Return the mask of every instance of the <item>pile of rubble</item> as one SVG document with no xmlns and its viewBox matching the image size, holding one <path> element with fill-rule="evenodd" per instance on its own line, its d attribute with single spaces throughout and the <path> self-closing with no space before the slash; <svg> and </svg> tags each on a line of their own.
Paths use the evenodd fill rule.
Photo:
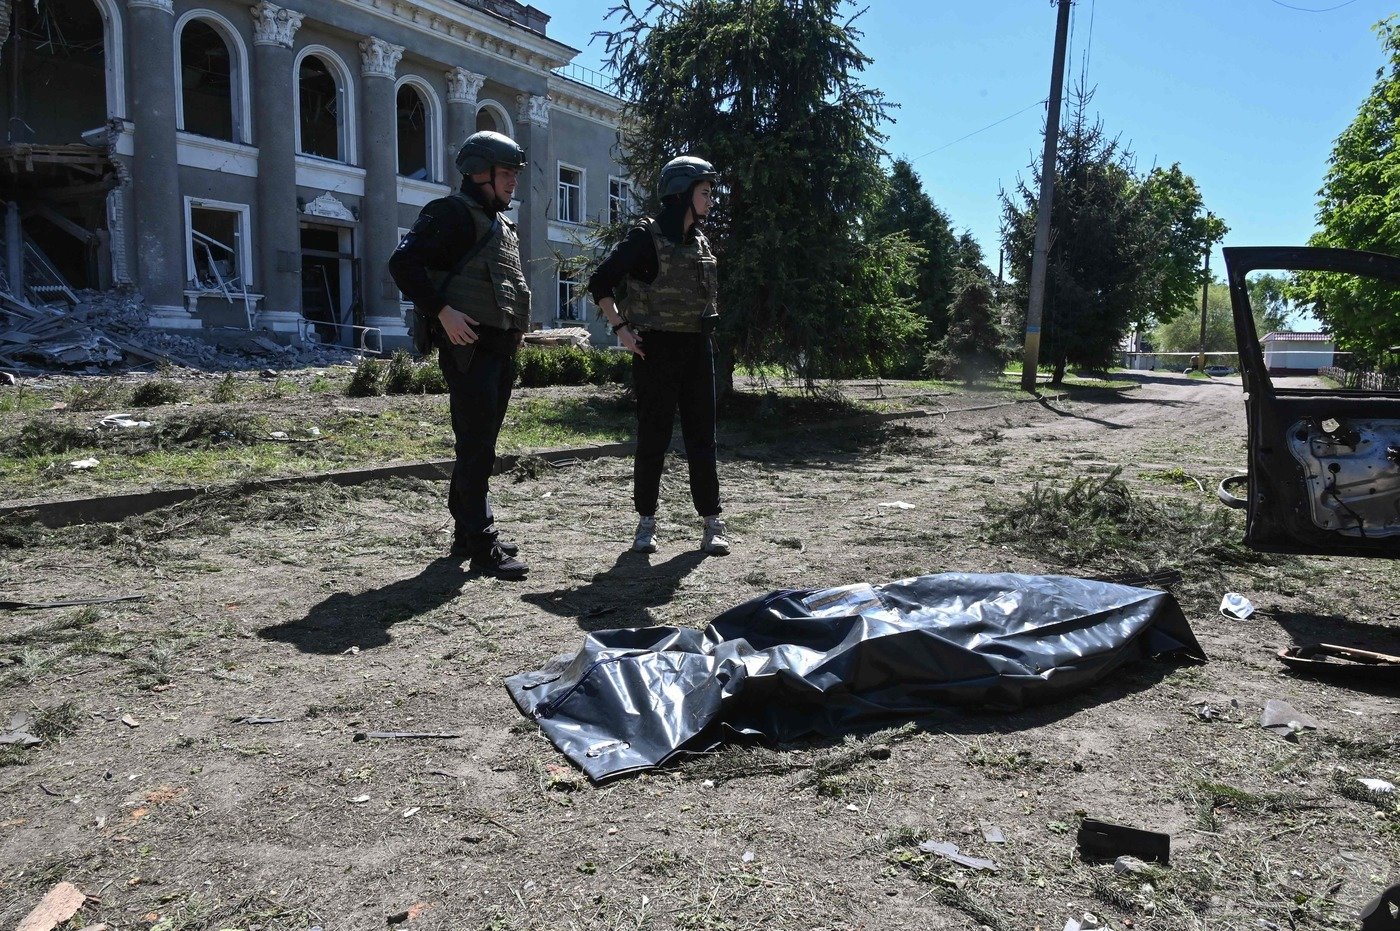
<svg viewBox="0 0 1400 931">
<path fill-rule="evenodd" d="M 44 303 L 22 299 L 0 289 L 0 370 L 19 375 L 114 372 L 163 364 L 208 371 L 305 368 L 355 362 L 361 357 L 357 351 L 328 345 L 284 346 L 260 332 L 233 328 L 207 331 L 196 338 L 148 328 L 148 309 L 140 296 L 130 291 L 74 292 L 74 302 Z"/>
</svg>

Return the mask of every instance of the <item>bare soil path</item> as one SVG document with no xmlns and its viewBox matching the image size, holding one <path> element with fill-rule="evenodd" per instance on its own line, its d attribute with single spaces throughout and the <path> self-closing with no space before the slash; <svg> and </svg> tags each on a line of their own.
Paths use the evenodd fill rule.
<svg viewBox="0 0 1400 931">
<path fill-rule="evenodd" d="M 0 724 L 25 711 L 45 743 L 0 756 L 0 926 L 13 927 L 54 883 L 67 879 L 95 898 L 70 927 L 102 920 L 117 929 L 531 929 L 1053 929 L 1090 910 L 1120 928 L 1354 928 L 1356 908 L 1400 876 L 1400 816 L 1393 800 L 1360 790 L 1359 775 L 1400 783 L 1398 696 L 1287 677 L 1271 655 L 1280 647 L 1317 638 L 1400 652 L 1395 566 L 1340 559 L 1276 559 L 1192 573 L 1176 589 L 1212 663 L 1141 663 L 1071 701 L 1012 715 L 954 711 L 871 735 L 787 747 L 727 746 L 676 767 L 599 787 L 587 786 L 513 707 L 500 680 L 577 647 L 585 630 L 653 624 L 701 625 L 725 607 L 776 588 L 819 587 L 944 571 L 1102 572 L 1110 563 L 1075 566 L 997 535 L 987 508 L 1117 470 L 1138 500 L 1216 511 L 1213 485 L 1245 462 L 1239 382 L 1141 374 L 1139 389 L 1068 402 L 1017 404 L 865 430 L 798 432 L 722 450 L 722 478 L 735 555 L 702 559 L 681 462 L 672 462 L 664 489 L 661 553 L 631 555 L 630 462 L 618 459 L 496 479 L 497 512 L 533 568 L 520 585 L 475 577 L 445 558 L 444 485 L 401 481 L 348 490 L 314 486 L 247 498 L 205 500 L 114 526 L 55 530 L 0 554 L 0 598 L 31 601 L 142 593 L 147 601 L 0 615 Z M 1074 858 L 1074 824 L 1084 814 L 1172 833 L 1172 868 L 1122 876 Z M 1283 698 L 1322 724 L 1290 743 L 1256 726 L 1266 699 Z M 1175 532 L 1146 525 L 1131 557 L 1165 566 L 1192 564 Z M 917 851 L 921 839 L 949 840 L 1000 868 L 977 874 Z M 1225 590 L 1242 591 L 1261 609 L 1247 621 L 1226 620 L 1215 610 Z M 445 738 L 355 739 L 368 731 L 433 732 Z M 1000 826 L 1008 842 L 986 843 L 980 823 Z"/>
</svg>

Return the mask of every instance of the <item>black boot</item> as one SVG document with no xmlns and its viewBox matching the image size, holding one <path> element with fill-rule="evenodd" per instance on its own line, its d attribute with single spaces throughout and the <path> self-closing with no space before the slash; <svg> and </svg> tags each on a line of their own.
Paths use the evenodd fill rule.
<svg viewBox="0 0 1400 931">
<path fill-rule="evenodd" d="M 469 566 L 471 570 L 505 579 L 522 579 L 528 571 L 528 565 L 498 544 L 493 544 L 486 549 L 478 551 L 470 557 Z"/>
<path fill-rule="evenodd" d="M 471 533 L 459 531 L 454 535 L 454 540 L 450 552 L 453 557 L 469 558 L 493 544 L 512 557 L 519 553 L 519 545 L 515 542 L 501 539 L 495 525 L 493 524 L 481 533 Z"/>
</svg>

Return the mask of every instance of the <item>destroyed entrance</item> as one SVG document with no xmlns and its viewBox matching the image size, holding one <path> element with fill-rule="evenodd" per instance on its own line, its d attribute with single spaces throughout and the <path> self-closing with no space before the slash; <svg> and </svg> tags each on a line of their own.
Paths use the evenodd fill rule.
<svg viewBox="0 0 1400 931">
<path fill-rule="evenodd" d="M 301 227 L 301 267 L 303 315 L 321 343 L 329 345 L 353 346 L 355 342 L 358 307 L 358 296 L 356 288 L 358 263 L 354 256 L 353 230 L 349 227 L 304 223 Z"/>
</svg>

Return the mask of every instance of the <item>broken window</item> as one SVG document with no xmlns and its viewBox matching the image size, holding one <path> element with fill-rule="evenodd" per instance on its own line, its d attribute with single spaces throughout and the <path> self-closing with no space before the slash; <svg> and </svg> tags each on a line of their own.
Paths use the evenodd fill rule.
<svg viewBox="0 0 1400 931">
<path fill-rule="evenodd" d="M 243 289 L 241 211 L 192 205 L 190 209 L 190 247 L 192 255 L 192 289 L 240 293 Z"/>
<path fill-rule="evenodd" d="M 106 28 L 94 0 L 45 0 L 41 3 L 17 2 L 12 5 L 15 41 L 7 46 L 4 70 L 15 79 L 7 137 L 11 142 L 80 143 L 82 132 L 103 126 L 108 118 L 104 53 Z"/>
<path fill-rule="evenodd" d="M 211 138 L 235 141 L 235 72 L 234 61 L 229 45 L 221 34 L 207 21 L 196 19 L 187 23 L 182 29 L 179 43 L 182 110 L 182 130 Z"/>
<path fill-rule="evenodd" d="M 304 154 L 341 161 L 345 157 L 341 146 L 343 116 L 341 102 L 341 88 L 330 65 L 319 56 L 307 55 L 301 62 L 298 75 L 299 91 L 299 151 Z"/>
<path fill-rule="evenodd" d="M 577 274 L 573 273 L 561 266 L 557 278 L 557 308 L 556 319 L 562 321 L 576 321 L 581 322 L 585 320 L 585 307 L 586 291 L 582 286 Z"/>
<path fill-rule="evenodd" d="M 399 88 L 396 99 L 397 113 L 397 133 L 398 173 L 404 177 L 422 180 L 432 180 L 429 167 L 431 150 L 429 109 L 422 93 L 411 84 L 406 83 Z"/>
<path fill-rule="evenodd" d="M 583 223 L 582 197 L 583 177 L 583 170 L 560 163 L 558 171 L 558 218 L 561 222 L 572 223 Z"/>
</svg>

